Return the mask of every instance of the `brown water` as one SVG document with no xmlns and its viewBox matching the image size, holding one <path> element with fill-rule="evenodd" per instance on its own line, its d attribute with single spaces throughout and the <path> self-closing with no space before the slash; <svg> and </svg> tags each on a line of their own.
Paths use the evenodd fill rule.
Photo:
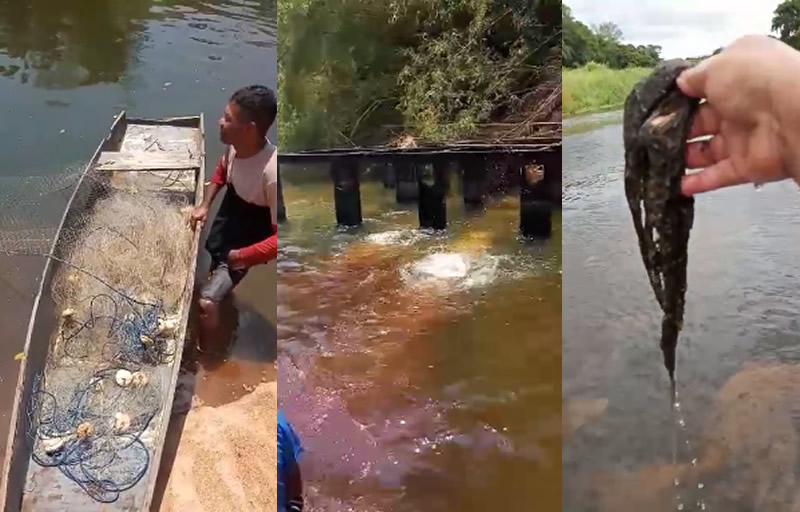
<svg viewBox="0 0 800 512">
<path fill-rule="evenodd" d="M 216 121 L 229 95 L 237 88 L 255 82 L 277 87 L 275 0 L 165 0 L 111 0 L 84 2 L 0 0 L 0 156 L 0 177 L 3 191 L 16 186 L 27 202 L 24 216 L 41 213 L 37 225 L 57 222 L 60 211 L 49 211 L 65 204 L 66 196 L 44 202 L 36 197 L 40 184 L 24 183 L 22 177 L 51 175 L 67 169 L 79 170 L 108 131 L 114 115 L 123 109 L 135 117 L 160 117 L 205 114 L 208 172 L 212 171 L 222 147 L 217 137 Z M 220 340 L 230 347 L 224 357 L 203 357 L 195 367 L 198 377 L 185 380 L 202 401 L 213 405 L 230 402 L 261 381 L 275 379 L 275 264 L 254 270 L 237 290 L 235 302 L 226 310 L 231 340 Z M 18 364 L 13 356 L 22 349 L 35 285 L 43 260 L 0 257 L 0 304 L 4 305 L 0 326 L 0 451 L 4 450 Z M 0 203 L 0 218 L 12 215 L 23 216 L 18 204 Z M 198 273 L 201 278 L 209 261 L 202 250 Z M 177 400 L 186 399 L 185 389 L 179 389 Z"/>
<path fill-rule="evenodd" d="M 797 285 L 800 267 L 795 248 L 800 234 L 800 203 L 796 186 L 790 183 L 769 185 L 758 191 L 747 186 L 698 196 L 690 245 L 685 324 L 679 342 L 677 371 L 680 411 L 674 417 L 670 410 L 668 382 L 658 347 L 661 317 L 642 264 L 622 185 L 623 154 L 621 125 L 614 124 L 564 139 L 564 255 L 563 392 L 566 404 L 573 404 L 582 427 L 564 441 L 563 494 L 565 511 L 633 511 L 690 510 L 761 511 L 794 510 L 797 468 L 797 380 L 800 373 L 800 327 L 797 317 L 800 301 Z"/>
<path fill-rule="evenodd" d="M 357 232 L 338 231 L 334 225 L 332 186 L 324 180 L 293 184 L 293 169 L 284 167 L 285 193 L 289 222 L 281 227 L 278 273 L 278 374 L 280 407 L 297 429 L 307 451 L 303 465 L 311 510 L 408 511 L 560 510 L 561 446 L 560 386 L 561 334 L 561 243 L 560 216 L 556 216 L 553 240 L 530 245 L 517 240 L 518 200 L 512 197 L 493 203 L 484 215 L 466 215 L 456 194 L 449 198 L 450 229 L 443 236 L 418 232 L 416 211 L 396 206 L 393 193 L 374 183 L 361 184 L 365 226 Z"/>
</svg>

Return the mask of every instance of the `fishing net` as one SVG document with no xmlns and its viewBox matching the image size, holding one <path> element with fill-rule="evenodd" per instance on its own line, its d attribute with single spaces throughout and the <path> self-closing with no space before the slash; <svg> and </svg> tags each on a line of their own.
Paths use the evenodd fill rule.
<svg viewBox="0 0 800 512">
<path fill-rule="evenodd" d="M 82 173 L 74 167 L 56 175 L 27 177 L 0 177 L 0 256 L 6 256 L 0 260 L 0 289 L 15 293 L 14 300 L 25 300 L 30 305 L 35 294 L 44 260 L 40 258 L 33 260 L 26 258 L 20 258 L 12 255 L 45 255 L 50 249 L 55 237 L 59 221 L 64 212 L 70 196 Z"/>
<path fill-rule="evenodd" d="M 146 476 L 157 428 L 153 421 L 162 410 L 170 366 L 175 358 L 179 325 L 187 292 L 187 272 L 194 256 L 191 252 L 193 233 L 187 222 L 193 199 L 191 192 L 192 172 L 109 173 L 93 170 L 84 175 L 54 246 L 54 239 L 63 210 L 82 176 L 79 172 L 17 181 L 0 201 L 0 253 L 16 260 L 39 256 L 53 260 L 54 274 L 41 291 L 52 300 L 41 303 L 54 306 L 55 322 L 44 372 L 36 377 L 32 399 L 27 405 L 33 461 L 42 468 L 56 468 L 98 502 L 111 503 Z M 41 284 L 29 275 L 18 289 L 23 296 Z M 5 265 L 0 277 L 8 282 L 15 265 Z"/>
</svg>

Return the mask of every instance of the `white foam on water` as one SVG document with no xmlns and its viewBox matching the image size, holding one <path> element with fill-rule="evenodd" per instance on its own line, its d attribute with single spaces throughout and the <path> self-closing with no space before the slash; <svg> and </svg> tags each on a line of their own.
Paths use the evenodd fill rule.
<svg viewBox="0 0 800 512">
<path fill-rule="evenodd" d="M 365 237 L 368 242 L 385 246 L 399 245 L 406 246 L 413 244 L 419 239 L 419 235 L 416 231 L 408 230 L 392 230 L 388 231 L 370 234 Z"/>
<path fill-rule="evenodd" d="M 455 253 L 436 253 L 426 257 L 412 266 L 412 271 L 417 275 L 443 279 L 462 278 L 466 277 L 470 267 L 470 261 L 466 256 Z"/>
<path fill-rule="evenodd" d="M 428 255 L 400 270 L 408 286 L 438 285 L 466 289 L 487 286 L 495 282 L 498 276 L 500 257 L 486 254 L 480 255 L 468 255 L 460 253 L 452 253 L 442 252 Z"/>
<path fill-rule="evenodd" d="M 500 261 L 500 257 L 486 255 L 478 259 L 472 270 L 464 283 L 464 287 L 471 288 L 478 288 L 487 286 L 493 283 L 497 278 Z"/>
</svg>

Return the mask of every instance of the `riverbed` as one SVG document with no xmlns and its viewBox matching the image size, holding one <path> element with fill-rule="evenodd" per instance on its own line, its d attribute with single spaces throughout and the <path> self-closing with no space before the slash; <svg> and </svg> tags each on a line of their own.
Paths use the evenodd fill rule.
<svg viewBox="0 0 800 512">
<path fill-rule="evenodd" d="M 132 117 L 162 117 L 205 114 L 207 174 L 212 172 L 222 148 L 216 124 L 229 96 L 238 88 L 255 82 L 277 87 L 275 0 L 227 0 L 212 2 L 196 0 L 114 0 L 106 2 L 4 2 L 0 7 L 0 112 L 4 121 L 0 126 L 0 182 L 5 192 L 14 187 L 13 201 L 0 204 L 0 217 L 38 215 L 37 226 L 56 225 L 69 194 L 53 193 L 46 204 L 37 194 L 43 191 L 54 192 L 60 174 L 76 176 L 107 132 L 115 115 L 124 110 Z M 275 264 L 254 270 L 237 290 L 236 301 L 226 308 L 228 353 L 190 361 L 190 376 L 182 380 L 176 400 L 201 402 L 213 408 L 239 399 L 260 383 L 275 380 Z M 22 350 L 35 287 L 44 259 L 33 257 L 22 267 L 0 257 L 0 278 L 16 287 L 0 287 L 0 301 L 4 306 L 0 358 L 0 452 L 4 450 L 18 364 L 13 357 Z M 197 275 L 202 278 L 209 261 L 203 250 Z M 276 139 L 274 127 L 269 137 Z"/>
<path fill-rule="evenodd" d="M 691 234 L 684 329 L 679 340 L 677 374 L 680 410 L 674 415 L 670 408 L 668 380 L 658 347 L 661 316 L 642 263 L 623 188 L 622 124 L 616 123 L 564 138 L 563 255 L 564 259 L 563 390 L 565 407 L 572 404 L 580 419 L 572 435 L 564 439 L 563 495 L 565 511 L 789 510 L 794 498 L 797 445 L 796 387 L 800 358 L 800 325 L 797 320 L 800 297 L 797 286 L 800 264 L 794 248 L 800 234 L 800 204 L 795 183 L 771 184 L 757 190 L 749 185 L 697 196 L 695 226 Z"/>
<path fill-rule="evenodd" d="M 303 463 L 309 506 L 314 511 L 458 511 L 560 509 L 561 447 L 560 387 L 561 319 L 561 218 L 555 215 L 553 239 L 532 244 L 517 238 L 519 200 L 515 196 L 493 200 L 484 214 L 464 212 L 455 184 L 448 200 L 449 229 L 442 234 L 418 230 L 416 209 L 395 204 L 394 192 L 373 181 L 361 184 L 364 225 L 358 230 L 336 229 L 332 185 L 323 173 L 315 180 L 292 181 L 292 168 L 283 171 L 288 222 L 281 227 L 278 269 L 278 359 L 279 405 L 298 431 L 306 450 Z"/>
</svg>

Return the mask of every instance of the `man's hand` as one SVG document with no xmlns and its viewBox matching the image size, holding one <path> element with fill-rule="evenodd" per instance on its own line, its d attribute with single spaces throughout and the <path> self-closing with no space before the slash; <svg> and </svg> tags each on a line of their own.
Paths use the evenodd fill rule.
<svg viewBox="0 0 800 512">
<path fill-rule="evenodd" d="M 196 207 L 192 213 L 189 222 L 192 229 L 193 230 L 197 229 L 198 223 L 201 229 L 208 216 L 209 210 L 207 206 L 201 205 Z"/>
<path fill-rule="evenodd" d="M 800 79 L 800 53 L 785 44 L 765 36 L 744 36 L 720 52 L 684 72 L 677 80 L 678 85 L 687 96 L 707 99 L 699 108 L 688 137 L 713 136 L 710 140 L 694 142 L 687 147 L 687 167 L 703 171 L 683 177 L 682 190 L 686 196 L 730 186 L 748 183 L 762 184 L 793 177 L 800 184 L 800 156 L 796 143 L 800 129 L 800 99 L 797 92 L 797 83 Z"/>
<path fill-rule="evenodd" d="M 246 264 L 244 263 L 238 250 L 231 250 L 228 255 L 227 264 L 231 270 L 242 270 L 246 268 Z"/>
</svg>

